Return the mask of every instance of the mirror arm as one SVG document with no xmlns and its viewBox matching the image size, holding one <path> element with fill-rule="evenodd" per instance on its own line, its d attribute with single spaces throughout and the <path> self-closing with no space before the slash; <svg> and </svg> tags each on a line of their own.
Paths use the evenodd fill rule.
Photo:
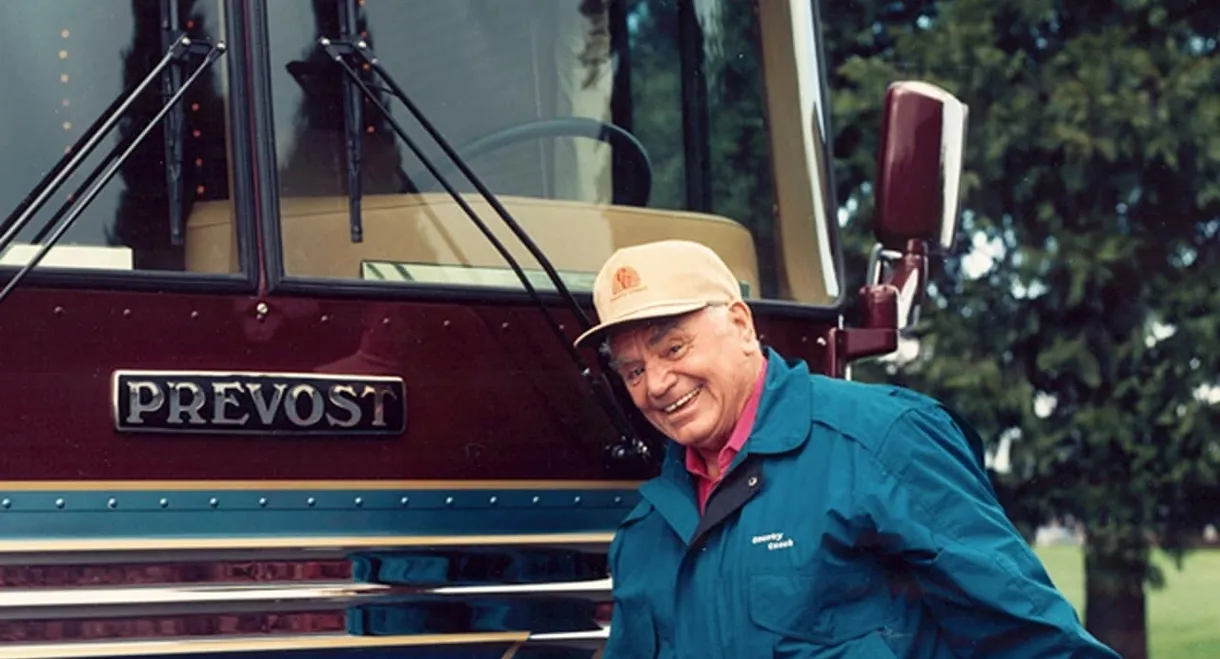
<svg viewBox="0 0 1220 659">
<path fill-rule="evenodd" d="M 929 241 L 918 239 L 908 239 L 904 251 L 891 260 L 894 269 L 886 282 L 896 288 L 898 296 L 898 312 L 896 328 L 903 336 L 918 323 L 920 311 L 926 293 Z M 876 276 L 870 282 L 875 285 L 881 283 L 881 274 L 879 270 L 875 273 L 870 268 L 870 276 Z"/>
</svg>

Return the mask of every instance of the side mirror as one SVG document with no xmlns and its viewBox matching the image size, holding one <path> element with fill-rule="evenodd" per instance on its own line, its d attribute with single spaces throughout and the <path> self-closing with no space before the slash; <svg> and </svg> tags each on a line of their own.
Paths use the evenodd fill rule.
<svg viewBox="0 0 1220 659">
<path fill-rule="evenodd" d="M 952 248 L 959 222 L 960 191 L 968 113 L 968 107 L 943 89 L 923 82 L 897 82 L 888 88 L 885 102 L 875 182 L 876 198 L 875 236 L 886 250 L 904 250 L 910 240 L 924 241 L 938 253 Z"/>
<path fill-rule="evenodd" d="M 866 283 L 860 292 L 860 322 L 858 327 L 832 330 L 831 374 L 841 374 L 851 361 L 896 351 L 899 335 L 907 332 L 917 323 L 926 285 L 929 254 L 936 255 L 951 249 L 959 226 L 960 192 L 968 113 L 968 106 L 943 89 L 924 82 L 904 81 L 892 84 L 886 92 L 875 183 L 875 235 L 878 241 L 870 257 Z"/>
<path fill-rule="evenodd" d="M 952 247 L 959 226 L 960 194 L 968 113 L 968 107 L 945 90 L 925 82 L 905 81 L 892 84 L 886 93 L 875 186 L 875 235 L 878 240 L 869 263 L 868 285 L 893 285 L 898 293 L 897 330 L 906 332 L 917 322 L 926 284 L 928 254 L 941 254 Z M 884 265 L 890 266 L 888 273 L 882 270 Z"/>
</svg>

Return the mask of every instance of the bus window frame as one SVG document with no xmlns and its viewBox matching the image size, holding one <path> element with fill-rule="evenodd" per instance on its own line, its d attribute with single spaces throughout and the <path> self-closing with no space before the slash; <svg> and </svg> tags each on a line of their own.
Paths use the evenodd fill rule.
<svg viewBox="0 0 1220 659">
<path fill-rule="evenodd" d="M 15 289 L 62 288 L 72 289 L 89 288 L 111 291 L 207 293 L 252 293 L 257 291 L 262 270 L 258 236 L 259 198 L 255 172 L 257 160 L 251 152 L 258 141 L 252 137 L 258 134 L 249 120 L 257 104 L 251 94 L 250 37 L 248 20 L 241 0 L 209 0 L 220 3 L 225 19 L 226 55 L 212 67 L 226 66 L 224 77 L 228 80 L 226 126 L 231 147 L 230 173 L 231 183 L 229 203 L 235 226 L 240 270 L 234 273 L 207 273 L 161 270 L 121 270 L 35 266 Z M 0 285 L 5 284 L 20 271 L 20 266 L 0 266 Z M 159 129 L 149 135 L 148 140 L 159 140 L 161 133 Z M 38 215 L 41 219 L 50 207 L 49 203 Z"/>
</svg>

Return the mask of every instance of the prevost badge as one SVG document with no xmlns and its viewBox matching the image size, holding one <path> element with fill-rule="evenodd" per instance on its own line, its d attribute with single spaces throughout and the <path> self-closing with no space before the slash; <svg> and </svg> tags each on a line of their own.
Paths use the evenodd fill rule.
<svg viewBox="0 0 1220 659">
<path fill-rule="evenodd" d="M 397 435 L 404 431 L 406 422 L 405 387 L 402 378 L 385 376 L 187 371 L 118 370 L 114 372 L 112 383 L 113 412 L 116 429 L 121 432 L 247 434 Z"/>
</svg>

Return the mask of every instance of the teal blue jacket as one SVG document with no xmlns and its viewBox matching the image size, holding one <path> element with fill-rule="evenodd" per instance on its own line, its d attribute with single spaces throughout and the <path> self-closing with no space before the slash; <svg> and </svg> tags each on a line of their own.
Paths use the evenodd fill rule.
<svg viewBox="0 0 1220 659">
<path fill-rule="evenodd" d="M 1074 609 L 1055 588 L 1035 554 L 1003 514 L 983 466 L 976 433 L 933 400 L 900 387 L 859 384 L 811 374 L 803 362 L 790 362 L 768 349 L 768 371 L 753 432 L 700 515 L 681 446 L 670 444 L 660 476 L 640 486 L 641 501 L 621 523 L 610 549 L 614 607 L 605 659 L 911 658 L 1118 659 L 1082 628 Z"/>
</svg>

